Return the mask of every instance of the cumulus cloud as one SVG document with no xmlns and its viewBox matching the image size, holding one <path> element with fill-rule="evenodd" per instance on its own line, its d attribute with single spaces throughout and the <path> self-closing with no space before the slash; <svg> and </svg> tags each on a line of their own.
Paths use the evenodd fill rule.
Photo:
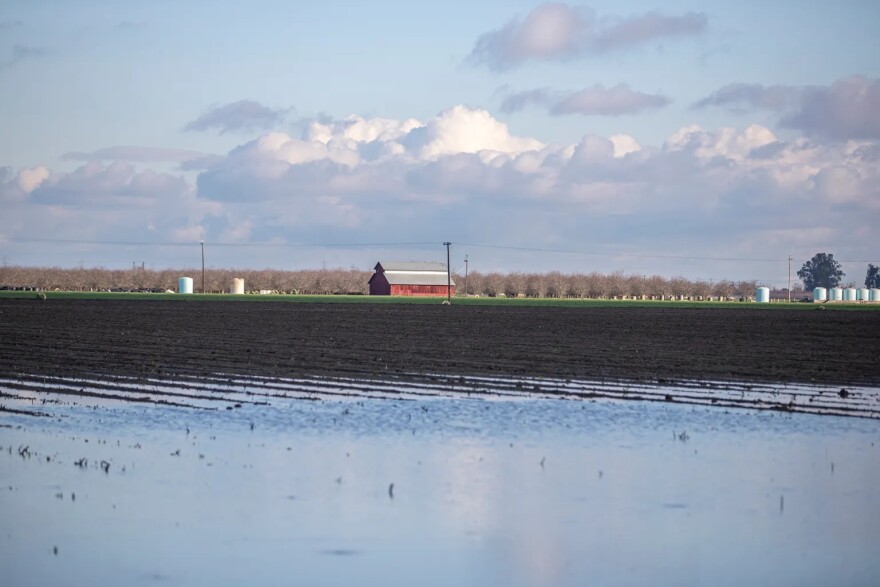
<svg viewBox="0 0 880 587">
<path fill-rule="evenodd" d="M 209 155 L 200 152 L 181 149 L 134 146 L 112 146 L 89 152 L 69 152 L 62 155 L 62 160 L 85 161 L 124 161 L 148 163 L 163 162 L 178 162 L 182 163 L 197 160 L 202 160 Z"/>
<path fill-rule="evenodd" d="M 705 14 L 692 12 L 677 16 L 669 16 L 654 12 L 626 17 L 609 16 L 598 19 L 591 9 L 558 3 L 547 3 L 539 6 L 523 18 L 513 18 L 498 29 L 485 33 L 478 38 L 468 57 L 470 63 L 485 65 L 496 71 L 512 68 L 531 60 L 566 60 L 636 47 L 659 39 L 699 35 L 707 29 L 708 19 Z"/>
<path fill-rule="evenodd" d="M 841 79 L 829 86 L 765 86 L 758 84 L 731 84 L 720 89 L 695 103 L 693 108 L 720 107 L 739 113 L 760 109 L 777 112 L 780 116 L 779 122 L 782 127 L 800 130 L 809 135 L 841 140 L 852 139 L 880 139 L 880 80 L 857 75 Z"/>
<path fill-rule="evenodd" d="M 63 250 L 54 247 L 50 257 L 46 257 L 46 245 L 27 242 L 15 245 L 16 239 L 47 238 L 114 242 L 121 241 L 173 241 L 176 235 L 194 227 L 203 234 L 207 225 L 223 215 L 218 204 L 197 197 L 194 189 L 184 178 L 151 170 L 139 171 L 129 164 L 117 162 L 106 165 L 92 161 L 68 173 L 53 172 L 42 166 L 20 170 L 16 173 L 8 168 L 0 168 L 0 199 L 5 214 L 0 214 L 0 234 L 12 238 L 5 251 L 14 262 L 36 264 L 78 262 L 82 259 L 91 259 L 90 263 L 99 264 L 115 261 L 109 253 L 122 251 L 126 262 L 130 264 L 129 249 L 66 245 Z M 156 259 L 160 249 L 150 249 L 141 259 Z M 172 249 L 164 251 L 173 253 L 163 262 L 177 265 Z"/>
<path fill-rule="evenodd" d="M 236 132 L 271 129 L 281 124 L 289 109 L 273 109 L 251 100 L 240 100 L 225 105 L 214 107 L 184 126 L 184 131 L 218 131 L 222 134 L 229 132 Z"/>
<path fill-rule="evenodd" d="M 28 195 L 42 184 L 51 174 L 48 168 L 44 166 L 36 166 L 20 169 L 16 174 L 11 167 L 0 167 L 0 202 L 9 203 L 23 201 L 27 199 Z"/>
<path fill-rule="evenodd" d="M 436 233 L 444 221 L 462 230 L 509 242 L 524 233 L 535 239 L 564 238 L 576 244 L 583 236 L 558 225 L 556 235 L 530 233 L 529 213 L 559 215 L 562 223 L 578 218 L 603 238 L 615 238 L 615 231 L 630 231 L 634 239 L 669 238 L 679 233 L 711 241 L 745 239 L 775 227 L 819 229 L 834 221 L 833 233 L 839 236 L 865 222 L 863 214 L 876 213 L 880 152 L 869 144 L 838 146 L 817 144 L 805 139 L 788 143 L 763 126 L 709 130 L 693 125 L 674 132 L 661 147 L 645 147 L 630 135 L 588 136 L 575 145 L 554 145 L 514 136 L 487 112 L 455 107 L 426 122 L 353 119 L 317 122 L 299 138 L 273 132 L 231 151 L 224 162 L 198 176 L 199 195 L 226 205 L 272 211 L 272 221 L 309 234 L 393 234 L 403 239 Z"/>
<path fill-rule="evenodd" d="M 512 136 L 506 124 L 495 119 L 485 110 L 457 106 L 443 112 L 426 124 L 412 129 L 400 142 L 421 159 L 435 159 L 441 156 L 450 154 L 490 152 L 508 154 L 515 154 L 542 148 L 543 144 L 535 139 Z"/>
<path fill-rule="evenodd" d="M 48 168 L 44 166 L 35 166 L 37 167 L 25 168 L 19 171 L 17 178 L 18 187 L 25 193 L 29 193 L 41 185 L 50 176 L 50 172 Z"/>
<path fill-rule="evenodd" d="M 146 170 L 139 172 L 129 163 L 116 162 L 105 165 L 98 162 L 90 162 L 69 173 L 50 174 L 42 178 L 38 186 L 30 194 L 31 200 L 36 203 L 69 206 L 80 208 L 126 206 L 151 206 L 164 196 L 180 195 L 188 189 L 186 183 L 182 178 L 169 174 Z"/>
<path fill-rule="evenodd" d="M 424 122 L 413 119 L 398 121 L 383 119 L 368 120 L 355 116 L 339 121 L 314 121 L 308 124 L 301 137 L 295 137 L 279 132 L 268 133 L 232 151 L 229 159 L 253 161 L 279 161 L 293 165 L 318 161 L 328 161 L 341 165 L 354 166 L 367 161 L 379 161 L 397 157 L 421 160 L 433 160 L 445 155 L 465 153 L 485 153 L 488 158 L 496 154 L 514 154 L 542 148 L 544 144 L 534 139 L 514 136 L 503 122 L 497 120 L 484 110 L 455 106 Z"/>
<path fill-rule="evenodd" d="M 5 214 L 0 215 L 0 234 L 13 235 L 36 231 L 68 236 L 87 232 L 92 218 L 100 218 L 103 238 L 152 238 L 290 242 L 495 242 L 528 247 L 591 248 L 594 243 L 609 243 L 636 250 L 682 254 L 682 250 L 714 251 L 718 256 L 769 256 L 764 246 L 771 241 L 782 253 L 831 246 L 840 257 L 869 254 L 870 239 L 852 240 L 850 235 L 870 235 L 880 207 L 880 144 L 871 141 L 821 142 L 805 137 L 788 142 L 764 126 L 709 129 L 694 125 L 677 130 L 660 146 L 643 145 L 630 135 L 588 136 L 573 144 L 549 144 L 515 134 L 486 111 L 456 105 L 425 121 L 352 117 L 305 121 L 301 135 L 269 132 L 230 151 L 197 176 L 195 187 L 180 175 L 141 171 L 124 162 L 89 162 L 69 174 L 49 173 L 44 169 L 0 170 L 0 194 Z M 723 268 L 712 274 L 725 277 Z"/>
</svg>

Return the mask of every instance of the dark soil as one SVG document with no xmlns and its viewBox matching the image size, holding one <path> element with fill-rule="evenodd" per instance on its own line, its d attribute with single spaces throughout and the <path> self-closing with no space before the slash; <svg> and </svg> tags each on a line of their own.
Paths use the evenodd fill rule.
<svg viewBox="0 0 880 587">
<path fill-rule="evenodd" d="M 601 307 L 591 308 L 354 304 L 137 301 L 29 300 L 0 299 L 0 377 L 14 378 L 23 374 L 94 377 L 118 375 L 169 378 L 214 373 L 270 377 L 347 376 L 378 379 L 411 374 L 481 375 L 657 381 L 684 379 L 880 386 L 880 311 L 778 311 L 757 309 Z"/>
</svg>

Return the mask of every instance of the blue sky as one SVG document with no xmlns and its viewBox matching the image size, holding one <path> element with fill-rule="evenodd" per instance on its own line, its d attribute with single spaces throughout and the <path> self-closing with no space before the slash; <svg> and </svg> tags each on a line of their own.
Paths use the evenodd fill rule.
<svg viewBox="0 0 880 587">
<path fill-rule="evenodd" d="M 284 247 L 298 243 L 462 242 L 604 253 L 600 255 L 568 255 L 515 249 L 457 248 L 491 269 L 682 273 L 690 277 L 780 279 L 777 265 L 665 257 L 805 259 L 820 249 L 859 263 L 847 267 L 849 279 L 862 280 L 865 260 L 876 262 L 880 118 L 880 8 L 875 2 L 593 2 L 588 4 L 523 2 L 136 2 L 35 0 L 0 2 L 0 242 L 7 263 L 128 266 L 135 257 L 157 267 L 190 264 L 177 247 L 101 243 L 217 242 L 217 266 L 370 266 L 375 256 L 417 258 L 443 254 L 427 247 Z M 43 237 L 79 242 L 63 244 L 37 241 Z M 231 246 L 271 241 L 274 247 Z"/>
</svg>

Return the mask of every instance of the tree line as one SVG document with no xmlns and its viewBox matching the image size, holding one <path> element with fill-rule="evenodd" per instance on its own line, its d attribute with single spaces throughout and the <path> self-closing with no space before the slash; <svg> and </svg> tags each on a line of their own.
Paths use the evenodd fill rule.
<svg viewBox="0 0 880 587">
<path fill-rule="evenodd" d="M 716 281 L 694 280 L 678 277 L 630 275 L 619 272 L 608 274 L 597 273 L 527 272 L 472 272 L 467 275 L 453 274 L 457 295 L 562 298 L 634 298 L 745 299 L 753 297 L 758 284 L 755 280 L 739 281 L 728 280 Z M 0 287 L 74 291 L 177 291 L 179 276 L 193 277 L 194 291 L 201 292 L 201 269 L 169 269 L 155 270 L 142 268 L 122 269 L 0 266 Z M 352 269 L 290 270 L 264 269 L 224 269 L 210 268 L 205 271 L 204 290 L 210 294 L 230 291 L 234 277 L 244 279 L 246 292 L 267 291 L 290 294 L 367 294 L 371 271 Z M 794 291 L 793 296 L 803 295 L 802 291 Z"/>
</svg>

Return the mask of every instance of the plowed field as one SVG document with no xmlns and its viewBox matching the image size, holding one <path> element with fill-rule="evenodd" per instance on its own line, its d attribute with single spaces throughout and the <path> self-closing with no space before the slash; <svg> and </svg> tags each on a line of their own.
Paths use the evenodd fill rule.
<svg viewBox="0 0 880 587">
<path fill-rule="evenodd" d="M 139 301 L 27 300 L 0 300 L 0 378 L 22 381 L 34 375 L 104 380 L 119 376 L 183 381 L 218 374 L 240 377 L 295 378 L 347 377 L 370 381 L 443 379 L 461 376 L 524 377 L 654 383 L 683 380 L 765 383 L 797 383 L 880 388 L 880 311 L 774 311 L 757 309 L 601 307 L 597 308 L 407 305 Z"/>
</svg>

